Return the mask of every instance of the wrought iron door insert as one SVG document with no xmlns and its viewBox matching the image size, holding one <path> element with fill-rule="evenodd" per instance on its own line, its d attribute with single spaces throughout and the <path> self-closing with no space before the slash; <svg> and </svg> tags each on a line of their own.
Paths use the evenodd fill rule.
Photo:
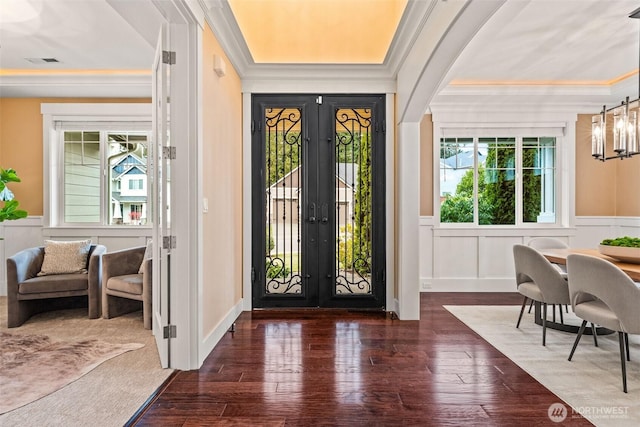
<svg viewBox="0 0 640 427">
<path fill-rule="evenodd" d="M 384 308 L 384 96 L 365 96 L 255 95 L 253 99 L 252 200 L 253 206 L 252 257 L 253 307 L 319 307 Z"/>
</svg>

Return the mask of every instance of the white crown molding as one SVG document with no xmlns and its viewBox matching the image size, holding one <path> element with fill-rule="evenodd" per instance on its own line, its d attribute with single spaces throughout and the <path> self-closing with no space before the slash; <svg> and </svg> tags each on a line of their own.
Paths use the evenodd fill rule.
<svg viewBox="0 0 640 427">
<path fill-rule="evenodd" d="M 398 30 L 394 36 L 391 43 L 386 57 L 384 63 L 387 67 L 389 72 L 395 77 L 400 67 L 415 44 L 421 31 L 426 24 L 433 10 L 437 3 L 435 0 L 427 1 L 420 1 L 410 0 L 407 5 L 398 26 Z"/>
<path fill-rule="evenodd" d="M 198 0 L 203 10 L 206 10 L 205 19 L 239 76 L 243 79 L 249 68 L 254 62 L 248 47 L 246 43 L 227 0 Z"/>
<path fill-rule="evenodd" d="M 328 81 L 341 85 L 342 81 L 356 80 L 383 81 L 385 89 L 396 78 L 397 72 L 408 52 L 415 42 L 420 29 L 425 25 L 438 0 L 420 1 L 410 0 L 401 19 L 400 30 L 393 38 L 388 55 L 382 64 L 355 65 L 351 64 L 261 64 L 254 61 L 227 0 L 198 0 L 201 6 L 206 12 L 206 19 L 218 41 L 241 78 L 248 81 L 245 86 L 251 87 L 256 86 L 256 81 L 267 82 L 293 82 L 294 88 L 301 81 L 311 82 L 315 80 Z"/>
<path fill-rule="evenodd" d="M 141 74 L 124 75 L 120 74 L 105 74 L 83 75 L 74 74 L 68 75 L 52 75 L 10 75 L 0 76 L 0 97 L 123 97 L 128 98 L 151 97 L 151 75 Z"/>
<path fill-rule="evenodd" d="M 635 75 L 612 86 L 594 85 L 448 85 L 438 94 L 430 104 L 427 112 L 454 111 L 468 111 L 474 109 L 481 109 L 485 111 L 503 111 L 524 110 L 569 111 L 580 113 L 597 113 L 604 105 L 611 107 L 618 104 L 628 95 L 632 100 L 636 99 L 633 95 L 638 86 Z"/>
</svg>

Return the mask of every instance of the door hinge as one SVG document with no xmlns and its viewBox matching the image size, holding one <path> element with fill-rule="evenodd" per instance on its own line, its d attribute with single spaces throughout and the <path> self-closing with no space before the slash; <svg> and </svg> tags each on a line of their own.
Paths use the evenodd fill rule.
<svg viewBox="0 0 640 427">
<path fill-rule="evenodd" d="M 163 249 L 171 249 L 176 248 L 176 236 L 163 236 Z"/>
<path fill-rule="evenodd" d="M 251 132 L 254 133 L 255 133 L 255 120 L 252 120 L 251 123 Z"/>
<path fill-rule="evenodd" d="M 318 96 L 316 99 L 316 103 L 318 104 L 322 104 L 323 102 L 323 98 L 322 96 Z"/>
<path fill-rule="evenodd" d="M 174 65 L 176 62 L 176 52 L 174 51 L 162 51 L 162 62 L 165 64 Z"/>
<path fill-rule="evenodd" d="M 163 159 L 167 160 L 175 160 L 176 158 L 176 147 L 170 146 L 163 146 Z"/>
<path fill-rule="evenodd" d="M 168 325 L 163 327 L 163 337 L 164 339 L 173 338 L 177 338 L 177 330 L 176 325 Z"/>
<path fill-rule="evenodd" d="M 256 278 L 255 268 L 253 266 L 251 269 L 251 282 L 255 282 Z"/>
</svg>

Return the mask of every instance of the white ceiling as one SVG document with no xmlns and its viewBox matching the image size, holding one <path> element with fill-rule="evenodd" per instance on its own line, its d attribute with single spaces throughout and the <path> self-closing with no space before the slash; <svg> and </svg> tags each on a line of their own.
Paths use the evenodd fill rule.
<svg viewBox="0 0 640 427">
<path fill-rule="evenodd" d="M 637 89 L 637 73 L 612 87 L 608 82 L 638 69 L 640 19 L 629 19 L 628 14 L 640 6 L 638 0 L 508 0 L 479 32 L 452 66 L 442 84 L 440 101 L 455 100 L 458 94 L 469 95 L 471 86 L 480 93 L 484 90 L 502 90 L 506 87 L 536 86 L 553 90 L 570 88 L 597 87 L 601 93 L 616 96 L 621 92 Z M 7 23 L 8 4 L 28 2 L 24 0 L 0 0 L 0 69 L 55 70 L 150 70 L 154 52 L 151 24 L 146 27 L 140 22 L 159 18 L 139 8 L 152 1 L 103 0 L 27 0 L 39 13 L 34 18 L 15 23 Z M 56 90 L 71 90 L 72 81 L 79 81 L 85 90 L 82 94 L 94 96 L 150 96 L 150 76 L 136 75 L 132 72 L 124 84 L 97 88 L 97 76 L 70 76 L 68 85 L 59 85 Z M 46 82 L 46 76 L 10 77 L 0 75 L 0 96 L 60 96 Z M 217 14 L 225 0 L 204 0 L 211 14 Z M 61 63 L 49 64 L 32 64 L 24 58 L 57 58 Z M 395 49 L 407 48 L 391 43 Z M 449 85 L 452 80 L 460 84 Z"/>
</svg>

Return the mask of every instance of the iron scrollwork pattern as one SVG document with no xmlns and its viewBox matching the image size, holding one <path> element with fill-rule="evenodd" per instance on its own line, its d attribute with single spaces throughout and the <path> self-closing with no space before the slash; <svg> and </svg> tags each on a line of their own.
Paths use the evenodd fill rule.
<svg viewBox="0 0 640 427">
<path fill-rule="evenodd" d="M 302 168 L 301 125 L 302 117 L 301 110 L 297 108 L 267 108 L 265 112 L 266 149 L 265 162 L 266 184 L 266 247 L 265 290 L 266 294 L 302 294 L 302 278 L 300 272 L 300 259 L 301 229 L 299 221 L 300 215 L 299 206 L 302 199 Z"/>
<path fill-rule="evenodd" d="M 335 147 L 336 169 L 336 204 L 335 208 L 336 244 L 336 275 L 335 288 L 336 294 L 372 294 L 371 275 L 372 245 L 371 233 L 372 223 L 372 178 L 371 174 L 372 110 L 365 108 L 343 109 L 336 109 L 335 116 L 336 124 Z"/>
</svg>

